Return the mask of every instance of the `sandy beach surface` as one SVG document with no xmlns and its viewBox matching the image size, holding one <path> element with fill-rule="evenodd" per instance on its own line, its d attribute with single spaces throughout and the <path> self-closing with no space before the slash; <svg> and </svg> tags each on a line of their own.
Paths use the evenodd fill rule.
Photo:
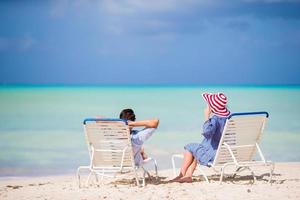
<svg viewBox="0 0 300 200">
<path fill-rule="evenodd" d="M 173 176 L 172 170 L 165 170 L 159 171 L 159 176 L 157 180 L 152 178 L 152 180 L 147 179 L 147 184 L 144 188 L 136 187 L 132 176 L 116 179 L 104 179 L 104 183 L 100 185 L 96 184 L 91 184 L 79 189 L 75 175 L 54 176 L 40 177 L 29 177 L 23 178 L 19 177 L 11 178 L 1 178 L 0 183 L 0 200 L 19 200 L 40 199 L 44 200 L 59 199 L 77 199 L 81 200 L 96 199 L 190 199 L 209 199 L 274 199 L 300 199 L 300 162 L 294 163 L 276 163 L 272 184 L 268 184 L 268 170 L 260 167 L 254 168 L 257 180 L 253 184 L 253 179 L 249 172 L 243 172 L 233 179 L 227 176 L 224 182 L 220 185 L 218 182 L 218 176 L 210 169 L 207 170 L 210 174 L 209 178 L 213 180 L 209 183 L 205 182 L 197 170 L 193 179 L 193 183 L 170 183 L 168 182 Z"/>
</svg>

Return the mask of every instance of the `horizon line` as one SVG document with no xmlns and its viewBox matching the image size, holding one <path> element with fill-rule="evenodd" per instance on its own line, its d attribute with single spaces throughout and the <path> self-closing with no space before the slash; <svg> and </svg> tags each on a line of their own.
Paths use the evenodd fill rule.
<svg viewBox="0 0 300 200">
<path fill-rule="evenodd" d="M 40 84 L 34 83 L 0 83 L 0 87 L 300 87 L 300 84 L 248 84 L 250 83 L 244 84 L 192 84 L 182 83 L 172 84 L 168 83 L 158 84 L 153 83 L 141 84 L 136 83 L 124 84 L 119 83 L 117 84 L 108 83 L 98 84 L 100 83 L 95 84 L 91 84 L 83 83 L 85 84 L 71 83 L 50 83 L 44 84 L 38 83 Z"/>
</svg>

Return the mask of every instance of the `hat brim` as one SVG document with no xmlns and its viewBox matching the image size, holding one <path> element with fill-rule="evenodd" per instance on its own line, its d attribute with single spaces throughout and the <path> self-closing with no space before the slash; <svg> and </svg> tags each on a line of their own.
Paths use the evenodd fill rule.
<svg viewBox="0 0 300 200">
<path fill-rule="evenodd" d="M 230 111 L 226 108 L 228 107 L 224 107 L 222 111 L 214 108 L 214 106 L 212 106 L 211 97 L 212 99 L 213 94 L 207 93 L 202 93 L 202 96 L 203 98 L 207 103 L 211 109 L 214 114 L 219 115 L 217 116 L 225 117 L 230 115 Z"/>
</svg>

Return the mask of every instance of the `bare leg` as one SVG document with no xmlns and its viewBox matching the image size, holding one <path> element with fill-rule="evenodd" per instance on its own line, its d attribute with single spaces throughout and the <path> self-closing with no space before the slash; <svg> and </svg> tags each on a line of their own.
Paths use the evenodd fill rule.
<svg viewBox="0 0 300 200">
<path fill-rule="evenodd" d="M 189 167 L 186 172 L 185 177 L 192 177 L 193 173 L 194 172 L 197 165 L 197 160 L 195 159 L 193 159 L 193 161 Z"/>
<path fill-rule="evenodd" d="M 148 157 L 146 153 L 145 152 L 144 148 L 142 146 L 140 153 L 141 151 L 141 155 L 144 161 L 145 160 L 148 158 Z"/>
<path fill-rule="evenodd" d="M 194 160 L 192 153 L 188 152 L 190 151 L 185 151 L 184 154 L 183 162 L 180 170 L 180 174 L 178 176 L 171 180 L 172 181 L 176 181 L 185 176 L 188 169 L 193 162 Z"/>
<path fill-rule="evenodd" d="M 197 160 L 194 158 L 192 162 L 186 171 L 185 175 L 182 177 L 176 180 L 176 182 L 185 183 L 191 183 L 192 181 L 192 176 L 195 169 L 197 165 Z"/>
<path fill-rule="evenodd" d="M 181 175 L 185 176 L 188 169 L 195 159 L 194 158 L 191 152 L 187 151 L 185 151 L 184 156 L 183 163 L 181 167 L 180 174 L 183 174 Z"/>
</svg>

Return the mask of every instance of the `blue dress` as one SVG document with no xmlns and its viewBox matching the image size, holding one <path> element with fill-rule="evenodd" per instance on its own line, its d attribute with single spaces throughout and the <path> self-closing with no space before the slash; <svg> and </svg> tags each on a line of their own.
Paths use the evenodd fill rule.
<svg viewBox="0 0 300 200">
<path fill-rule="evenodd" d="M 219 143 L 227 117 L 221 117 L 214 115 L 204 123 L 203 127 L 203 131 L 202 135 L 205 137 L 201 143 L 192 143 L 188 144 L 184 147 L 187 151 L 191 152 L 194 157 L 195 158 L 196 158 L 201 165 L 208 165 L 208 163 L 213 162 Z"/>
</svg>

